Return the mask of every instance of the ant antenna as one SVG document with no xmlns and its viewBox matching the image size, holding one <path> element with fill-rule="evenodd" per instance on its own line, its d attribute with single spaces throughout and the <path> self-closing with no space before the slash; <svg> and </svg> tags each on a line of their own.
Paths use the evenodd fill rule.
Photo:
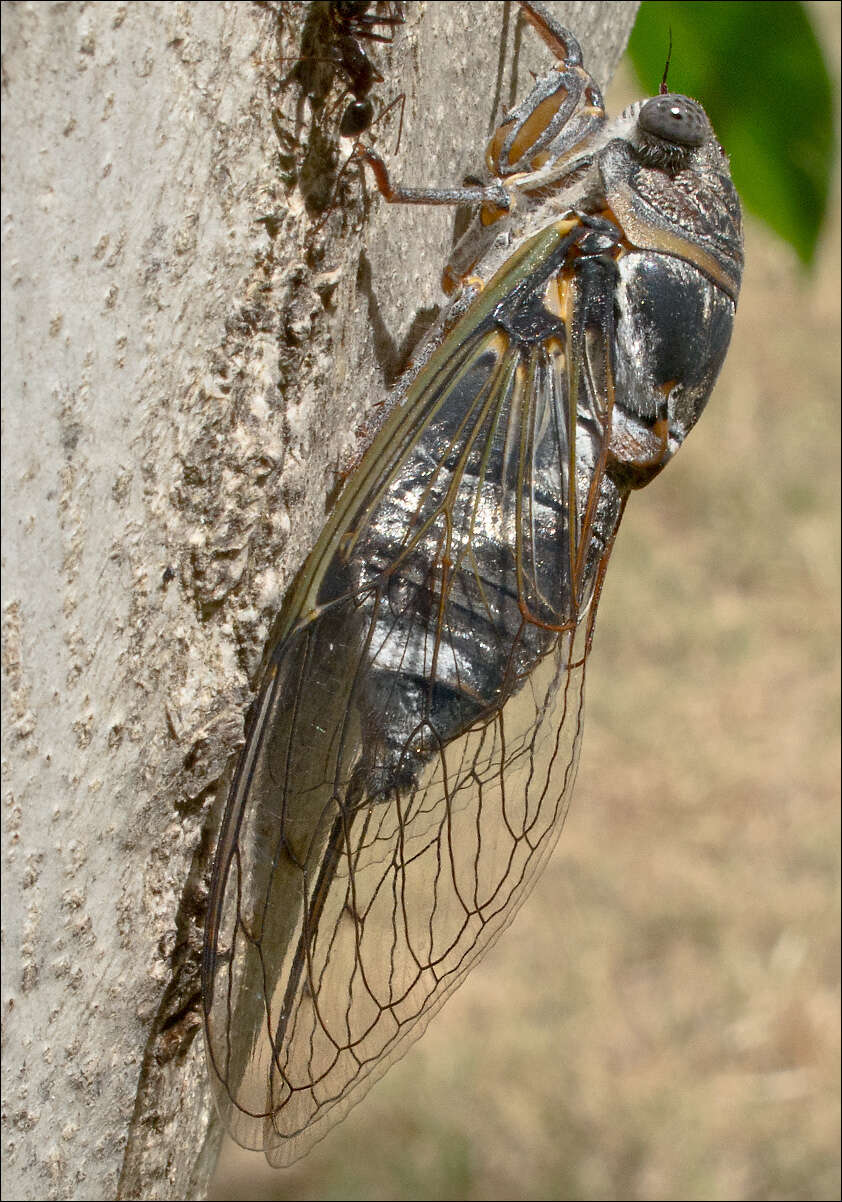
<svg viewBox="0 0 842 1202">
<path fill-rule="evenodd" d="M 659 94 L 662 95 L 668 94 L 667 80 L 671 57 L 672 49 L 672 34 L 671 27 L 669 27 L 669 45 L 667 58 L 662 78 L 659 89 Z"/>
</svg>

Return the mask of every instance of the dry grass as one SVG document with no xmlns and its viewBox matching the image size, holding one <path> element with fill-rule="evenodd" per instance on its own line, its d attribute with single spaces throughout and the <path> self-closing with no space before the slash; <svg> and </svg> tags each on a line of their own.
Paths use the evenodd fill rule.
<svg viewBox="0 0 842 1202">
<path fill-rule="evenodd" d="M 513 927 L 432 1025 L 426 1036 L 332 1135 L 302 1163 L 276 1174 L 258 1156 L 232 1151 L 223 1162 L 214 1197 L 309 1199 L 597 1199 L 828 1199 L 839 1197 L 838 786 L 839 220 L 827 237 L 816 277 L 808 280 L 776 240 L 749 224 L 747 274 L 731 356 L 707 413 L 673 467 L 631 503 L 610 571 L 590 671 L 586 743 L 572 813 L 558 850 Z"/>
</svg>

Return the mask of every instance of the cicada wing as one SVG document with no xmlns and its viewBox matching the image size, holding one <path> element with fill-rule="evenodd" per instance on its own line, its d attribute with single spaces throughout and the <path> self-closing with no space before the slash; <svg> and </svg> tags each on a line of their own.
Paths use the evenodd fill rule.
<svg viewBox="0 0 842 1202">
<path fill-rule="evenodd" d="M 570 362 L 562 319 L 535 316 L 569 269 L 563 246 L 550 272 L 545 252 L 521 259 L 482 297 L 486 317 L 459 324 L 419 375 L 396 419 L 360 465 L 357 486 L 313 554 L 319 570 L 305 573 L 307 601 L 273 657 L 226 814 L 214 882 L 205 965 L 207 1039 L 220 1109 L 234 1137 L 280 1166 L 300 1157 L 404 1051 L 513 916 L 560 833 L 575 774 L 581 732 L 588 613 L 621 509 L 621 499 L 603 487 L 607 414 L 604 375 Z M 517 310 L 505 321 L 496 292 Z"/>
<path fill-rule="evenodd" d="M 206 937 L 203 987 L 211 1077 L 222 1119 L 235 1140 L 246 1148 L 263 1149 L 271 1138 L 265 1127 L 271 1114 L 270 1083 L 277 1073 L 274 1055 L 277 1027 L 278 990 L 284 982 L 301 981 L 302 965 L 294 958 L 305 916 L 309 873 L 324 857 L 333 812 L 331 780 L 339 770 L 335 740 L 340 731 L 343 705 L 347 714 L 349 677 L 335 644 L 327 658 L 323 654 L 328 622 L 324 620 L 286 638 L 266 676 L 227 808 L 215 864 Z"/>
</svg>

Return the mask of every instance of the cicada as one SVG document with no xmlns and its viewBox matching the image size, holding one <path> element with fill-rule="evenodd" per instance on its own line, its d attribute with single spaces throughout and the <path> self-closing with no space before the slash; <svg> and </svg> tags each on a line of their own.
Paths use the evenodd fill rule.
<svg viewBox="0 0 842 1202">
<path fill-rule="evenodd" d="M 743 266 L 741 216 L 726 157 L 700 104 L 682 95 L 660 94 L 609 120 L 574 36 L 535 2 L 520 7 L 556 57 L 554 66 L 501 122 L 486 149 L 487 182 L 478 187 L 415 191 L 394 187 L 378 156 L 359 150 L 387 201 L 475 205 L 475 217 L 445 272 L 450 305 L 382 415 L 378 434 L 345 485 L 322 533 L 285 601 L 225 813 L 214 869 L 202 969 L 210 1076 L 223 1121 L 239 1144 L 264 1150 L 271 1164 L 288 1165 L 321 1138 L 407 1048 L 513 917 L 558 838 L 572 791 L 582 733 L 585 672 L 605 570 L 629 494 L 655 477 L 677 451 L 705 407 L 729 343 Z"/>
</svg>

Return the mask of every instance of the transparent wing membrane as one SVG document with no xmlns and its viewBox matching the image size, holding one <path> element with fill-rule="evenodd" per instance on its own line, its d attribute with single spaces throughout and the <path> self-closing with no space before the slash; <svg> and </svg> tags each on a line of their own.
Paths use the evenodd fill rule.
<svg viewBox="0 0 842 1202">
<path fill-rule="evenodd" d="M 400 459 L 386 453 L 345 516 L 319 583 L 314 617 L 303 614 L 277 649 L 256 712 L 226 821 L 213 901 L 215 918 L 208 962 L 208 1041 L 221 1108 L 234 1138 L 283 1165 L 301 1156 L 405 1049 L 513 916 L 560 833 L 574 778 L 581 734 L 588 612 L 600 561 L 580 555 L 579 540 L 599 477 L 602 397 L 588 399 L 586 379 L 572 405 L 563 331 L 529 342 L 488 319 L 434 361 L 418 387 Z"/>
</svg>

